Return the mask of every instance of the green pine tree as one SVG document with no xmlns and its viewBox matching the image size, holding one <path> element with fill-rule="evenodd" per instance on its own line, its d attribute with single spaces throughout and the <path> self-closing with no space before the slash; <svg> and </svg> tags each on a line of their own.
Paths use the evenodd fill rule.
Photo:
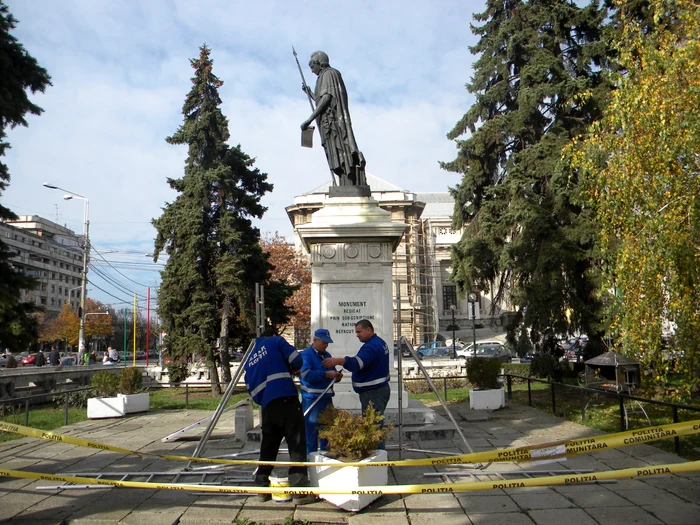
<svg viewBox="0 0 700 525">
<path fill-rule="evenodd" d="M 7 129 L 20 125 L 28 126 L 24 116 L 28 113 L 39 115 L 44 111 L 30 100 L 26 90 L 44 92 L 45 88 L 50 85 L 50 76 L 26 50 L 23 46 L 11 33 L 17 23 L 6 5 L 0 1 L 0 159 L 4 156 L 10 145 L 6 141 Z M 2 347 L 25 348 L 36 336 L 36 319 L 32 314 L 38 310 L 33 303 L 21 302 L 20 297 L 21 290 L 34 288 L 35 280 L 14 269 L 10 260 L 15 254 L 9 251 L 7 245 L 0 240 L 0 343 Z M 0 195 L 8 187 L 10 176 L 7 165 L 0 161 Z M 16 215 L 10 210 L 0 204 L 0 220 L 9 220 L 16 219 Z"/>
<path fill-rule="evenodd" d="M 172 381 L 179 381 L 185 377 L 188 360 L 194 355 L 207 356 L 212 373 L 212 383 L 217 379 L 214 350 L 218 338 L 222 349 L 230 345 L 246 344 L 254 334 L 254 286 L 256 282 L 266 284 L 271 267 L 261 249 L 259 230 L 252 225 L 251 218 L 261 218 L 266 210 L 260 202 L 262 196 L 273 189 L 266 175 L 253 167 L 254 161 L 239 148 L 227 145 L 229 137 L 228 122 L 220 109 L 221 101 L 218 90 L 224 84 L 212 72 L 213 63 L 208 46 L 202 45 L 198 58 L 190 60 L 195 73 L 183 107 L 184 122 L 173 136 L 166 139 L 170 144 L 186 144 L 189 148 L 183 178 L 168 179 L 168 184 L 179 193 L 175 201 L 166 205 L 161 216 L 152 222 L 157 230 L 155 254 L 165 249 L 169 256 L 162 278 L 159 294 L 159 311 L 167 337 L 166 343 L 174 359 L 168 370 Z M 276 302 L 266 297 L 269 311 L 280 311 Z"/>
<path fill-rule="evenodd" d="M 478 56 L 468 88 L 477 100 L 447 136 L 457 142 L 458 158 L 441 166 L 462 175 L 460 184 L 450 190 L 455 198 L 454 226 L 466 229 L 460 242 L 452 248 L 453 277 L 462 293 L 473 287 L 486 291 L 493 289 L 497 305 L 508 299 L 519 309 L 521 319 L 532 331 L 533 337 L 553 349 L 553 335 L 584 329 L 594 342 L 601 339 L 603 307 L 600 298 L 598 239 L 590 210 L 575 204 L 579 185 L 576 173 L 568 171 L 561 159 L 563 147 L 599 117 L 610 88 L 605 75 L 606 47 L 603 35 L 605 11 L 595 2 L 581 8 L 566 0 L 487 0 L 487 10 L 474 18 L 483 24 L 471 28 L 481 39 L 470 51 Z"/>
</svg>

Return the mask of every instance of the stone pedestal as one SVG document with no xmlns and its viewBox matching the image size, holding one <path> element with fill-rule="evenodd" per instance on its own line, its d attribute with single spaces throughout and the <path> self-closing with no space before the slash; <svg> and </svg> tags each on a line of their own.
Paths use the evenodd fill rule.
<svg viewBox="0 0 700 525">
<path fill-rule="evenodd" d="M 328 328 L 334 341 L 327 350 L 335 357 L 354 356 L 362 345 L 355 335 L 354 324 L 362 318 L 371 321 L 378 336 L 385 340 L 390 349 L 391 397 L 389 408 L 398 408 L 397 383 L 393 360 L 392 256 L 405 230 L 405 224 L 391 222 L 389 212 L 382 210 L 372 197 L 328 197 L 323 207 L 312 215 L 311 222 L 297 226 L 296 231 L 309 253 L 312 270 L 311 329 Z M 352 391 L 349 374 L 335 388 L 334 405 L 344 409 L 360 409 L 359 397 Z M 404 391 L 403 406 L 407 408 L 408 398 Z"/>
</svg>

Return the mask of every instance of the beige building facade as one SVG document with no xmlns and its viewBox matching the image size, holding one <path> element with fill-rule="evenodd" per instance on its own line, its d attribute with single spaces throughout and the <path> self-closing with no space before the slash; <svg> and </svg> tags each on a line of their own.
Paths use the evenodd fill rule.
<svg viewBox="0 0 700 525">
<path fill-rule="evenodd" d="M 453 322 L 461 329 L 471 328 L 472 316 L 467 299 L 459 297 L 455 283 L 451 281 L 451 246 L 461 238 L 462 231 L 452 230 L 452 215 L 454 201 L 448 192 L 424 193 L 415 193 L 392 184 L 368 173 L 367 181 L 371 189 L 371 197 L 378 202 L 379 207 L 391 213 L 391 221 L 406 224 L 406 230 L 393 257 L 393 284 L 394 340 L 398 337 L 399 332 L 414 344 L 434 340 L 439 332 L 448 332 Z M 294 246 L 308 255 L 296 231 L 297 227 L 310 222 L 312 214 L 323 207 L 331 181 L 294 198 L 294 203 L 285 209 L 295 229 Z M 495 324 L 499 315 L 485 316 L 482 312 L 489 312 L 491 304 L 490 298 L 479 293 L 475 310 L 476 324 Z"/>
</svg>

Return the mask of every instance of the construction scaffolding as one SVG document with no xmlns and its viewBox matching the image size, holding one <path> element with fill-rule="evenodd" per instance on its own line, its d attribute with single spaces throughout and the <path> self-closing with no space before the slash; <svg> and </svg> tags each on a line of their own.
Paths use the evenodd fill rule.
<svg viewBox="0 0 700 525">
<path fill-rule="evenodd" d="M 398 340 L 402 336 L 416 346 L 422 342 L 435 340 L 438 331 L 437 298 L 435 287 L 435 272 L 440 270 L 435 257 L 435 247 L 429 227 L 418 217 L 410 215 L 406 219 L 407 227 L 402 240 L 393 257 L 393 267 L 394 297 L 398 297 L 397 290 L 397 282 L 400 290 L 400 304 L 394 304 L 394 335 Z"/>
</svg>

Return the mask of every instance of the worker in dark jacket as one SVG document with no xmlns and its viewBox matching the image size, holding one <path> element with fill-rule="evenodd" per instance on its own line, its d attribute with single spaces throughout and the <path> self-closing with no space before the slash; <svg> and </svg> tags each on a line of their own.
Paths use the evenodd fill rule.
<svg viewBox="0 0 700 525">
<path fill-rule="evenodd" d="M 305 414 L 306 448 L 307 455 L 318 450 L 327 450 L 327 440 L 323 439 L 319 440 L 318 416 L 331 404 L 334 394 L 332 386 L 327 392 L 328 383 L 341 381 L 342 373 L 336 371 L 333 367 L 325 368 L 322 363 L 323 359 L 333 357 L 327 351 L 328 344 L 333 342 L 327 329 L 316 329 L 311 346 L 302 353 L 303 362 L 300 377 L 302 396 L 302 407 Z"/>
<path fill-rule="evenodd" d="M 328 367 L 341 365 L 347 370 L 352 371 L 352 383 L 353 389 L 359 396 L 363 415 L 365 413 L 370 402 L 371 402 L 376 412 L 383 416 L 390 397 L 389 352 L 387 344 L 374 331 L 372 323 L 366 318 L 355 323 L 355 334 L 363 344 L 356 356 L 340 358 L 329 358 L 323 360 L 323 366 Z M 383 442 L 379 448 L 384 448 Z"/>
<path fill-rule="evenodd" d="M 261 406 L 261 423 L 262 435 L 259 461 L 276 461 L 282 438 L 286 440 L 291 462 L 306 462 L 306 441 L 303 414 L 296 387 L 291 376 L 299 373 L 303 363 L 300 353 L 281 336 L 258 337 L 253 350 L 244 365 L 246 386 L 255 403 Z M 309 483 L 306 466 L 291 466 L 289 470 L 289 482 L 292 487 L 307 487 Z M 269 477 L 273 469 L 273 465 L 263 465 L 258 467 L 255 476 L 255 485 L 269 487 Z M 316 498 L 312 495 L 294 497 L 294 503 L 300 504 L 312 503 Z M 270 494 L 261 494 L 257 496 L 258 501 L 266 501 L 271 498 Z"/>
</svg>

